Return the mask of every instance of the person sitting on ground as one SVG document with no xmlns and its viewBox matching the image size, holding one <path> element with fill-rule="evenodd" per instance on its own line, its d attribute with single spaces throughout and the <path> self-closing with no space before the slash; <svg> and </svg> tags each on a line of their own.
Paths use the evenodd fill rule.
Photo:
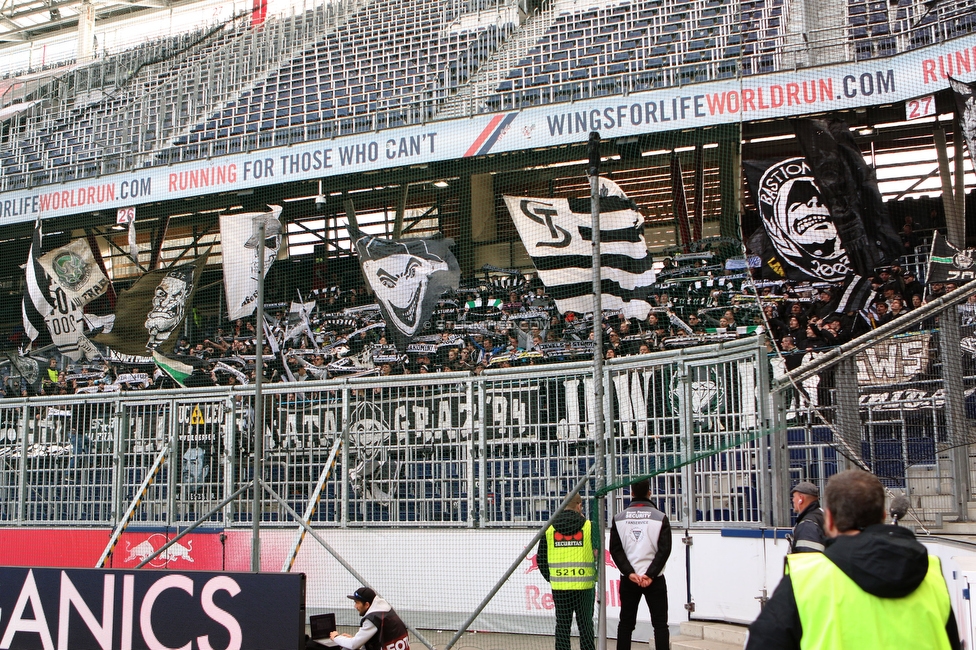
<svg viewBox="0 0 976 650">
<path fill-rule="evenodd" d="M 398 650 L 409 650 L 408 629 L 387 601 L 376 594 L 374 590 L 368 587 L 361 587 L 347 597 L 354 601 L 354 606 L 361 617 L 360 628 L 354 636 L 333 631 L 330 636 L 332 641 L 339 647 L 354 650 L 364 647 L 368 650 L 394 648 Z"/>
</svg>

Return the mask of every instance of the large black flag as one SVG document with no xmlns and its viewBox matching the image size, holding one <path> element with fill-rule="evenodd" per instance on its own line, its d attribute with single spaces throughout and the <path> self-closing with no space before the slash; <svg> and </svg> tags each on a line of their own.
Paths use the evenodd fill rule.
<svg viewBox="0 0 976 650">
<path fill-rule="evenodd" d="M 971 160 L 976 164 L 976 125 L 976 83 L 970 84 L 949 77 L 949 83 L 953 90 L 956 103 L 958 123 L 969 152 Z"/>
<path fill-rule="evenodd" d="M 824 281 L 844 284 L 835 306 L 836 312 L 846 312 L 863 308 L 873 299 L 874 294 L 869 281 L 870 275 L 856 274 L 833 215 L 827 205 L 811 166 L 803 156 L 775 161 L 745 161 L 743 165 L 750 189 L 760 213 L 763 226 L 747 240 L 749 251 L 760 257 L 762 277 L 769 279 L 784 278 L 800 281 Z"/>
<path fill-rule="evenodd" d="M 760 214 L 762 226 L 749 240 L 749 250 L 762 259 L 763 276 L 770 279 L 786 278 L 791 280 L 841 282 L 852 273 L 849 258 L 840 240 L 831 214 L 824 202 L 810 166 L 802 156 L 774 161 L 744 161 L 743 166 L 750 189 Z"/>
<path fill-rule="evenodd" d="M 350 235 L 353 239 L 365 279 L 375 294 L 386 322 L 386 334 L 399 351 L 404 351 L 412 338 L 421 331 L 431 315 L 440 295 L 450 289 L 457 289 L 460 279 L 460 267 L 451 250 L 453 240 L 446 238 L 420 239 L 384 239 L 364 234 L 350 226 Z"/>
<path fill-rule="evenodd" d="M 129 289 L 119 294 L 116 309 L 116 319 L 111 332 L 99 334 L 94 340 L 110 347 L 120 353 L 139 356 L 152 356 L 155 351 L 165 356 L 171 353 L 179 336 L 179 330 L 192 303 L 192 298 L 209 255 L 209 250 L 192 262 L 148 273 L 139 278 Z"/>
<path fill-rule="evenodd" d="M 858 275 L 869 278 L 877 268 L 891 263 L 900 256 L 902 249 L 901 240 L 892 226 L 880 193 L 874 168 L 867 164 L 846 123 L 839 119 L 795 119 L 793 124 L 799 143 L 821 196 L 828 209 L 841 244 L 848 257 L 851 269 Z"/>
<path fill-rule="evenodd" d="M 45 317 L 53 312 L 53 300 L 50 294 L 50 282 L 40 262 L 41 252 L 41 235 L 39 222 L 34 229 L 26 266 L 26 291 L 22 300 L 22 315 L 25 332 L 30 341 L 36 340 L 45 324 Z"/>
</svg>

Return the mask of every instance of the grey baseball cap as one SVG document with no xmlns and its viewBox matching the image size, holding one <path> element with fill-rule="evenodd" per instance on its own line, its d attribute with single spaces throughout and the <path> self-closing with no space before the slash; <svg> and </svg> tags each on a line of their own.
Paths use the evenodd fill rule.
<svg viewBox="0 0 976 650">
<path fill-rule="evenodd" d="M 816 485 L 808 481 L 801 481 L 792 488 L 791 495 L 796 492 L 797 492 L 819 498 L 820 490 Z"/>
</svg>

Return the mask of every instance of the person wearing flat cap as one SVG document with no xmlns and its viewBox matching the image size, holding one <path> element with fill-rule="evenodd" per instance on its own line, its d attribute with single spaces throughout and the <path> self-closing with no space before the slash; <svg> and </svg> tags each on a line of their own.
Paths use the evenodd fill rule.
<svg viewBox="0 0 976 650">
<path fill-rule="evenodd" d="M 330 638 L 337 646 L 351 650 L 409 650 L 408 631 L 405 625 L 386 600 L 376 594 L 372 588 L 361 587 L 347 597 L 354 601 L 354 607 L 362 618 L 359 629 L 355 635 L 341 634 L 336 631 L 331 632 Z"/>
<path fill-rule="evenodd" d="M 798 517 L 793 530 L 790 549 L 790 553 L 823 552 L 825 548 L 824 519 L 824 514 L 819 502 L 819 488 L 814 484 L 808 481 L 801 481 L 791 489 L 792 506 Z"/>
</svg>

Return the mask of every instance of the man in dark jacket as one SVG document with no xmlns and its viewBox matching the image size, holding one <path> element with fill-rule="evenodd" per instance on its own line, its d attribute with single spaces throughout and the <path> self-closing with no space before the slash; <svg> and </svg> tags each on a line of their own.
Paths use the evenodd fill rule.
<svg viewBox="0 0 976 650">
<path fill-rule="evenodd" d="M 790 549 L 790 553 L 817 552 L 824 552 L 826 538 L 824 532 L 824 514 L 819 502 L 819 488 L 814 484 L 808 481 L 802 481 L 792 488 L 791 495 L 794 510 L 798 515 L 793 531 Z"/>
<path fill-rule="evenodd" d="M 576 493 L 570 500 L 564 510 L 557 515 L 539 543 L 537 551 L 538 566 L 544 579 L 551 584 L 556 616 L 555 650 L 571 650 L 570 638 L 574 613 L 580 633 L 580 650 L 595 650 L 593 627 L 593 612 L 595 596 L 596 567 L 594 561 L 591 524 L 582 513 L 582 498 Z"/>
<path fill-rule="evenodd" d="M 908 528 L 884 524 L 884 489 L 876 476 L 860 470 L 849 470 L 830 477 L 825 492 L 825 529 L 830 540 L 824 553 L 791 554 L 787 559 L 787 572 L 749 631 L 746 650 L 796 650 L 801 647 L 815 649 L 855 648 L 859 650 L 960 649 L 960 640 L 940 562 L 919 543 Z"/>
<path fill-rule="evenodd" d="M 667 587 L 663 571 L 671 552 L 672 545 L 670 524 L 666 515 L 655 507 L 649 499 L 649 481 L 643 480 L 631 485 L 631 500 L 628 506 L 614 517 L 610 535 L 609 550 L 621 576 L 619 585 L 620 613 L 616 644 L 617 650 L 630 650 L 632 634 L 636 624 L 637 613 L 642 597 L 647 601 L 654 633 L 654 650 L 669 650 L 669 640 Z"/>
</svg>

